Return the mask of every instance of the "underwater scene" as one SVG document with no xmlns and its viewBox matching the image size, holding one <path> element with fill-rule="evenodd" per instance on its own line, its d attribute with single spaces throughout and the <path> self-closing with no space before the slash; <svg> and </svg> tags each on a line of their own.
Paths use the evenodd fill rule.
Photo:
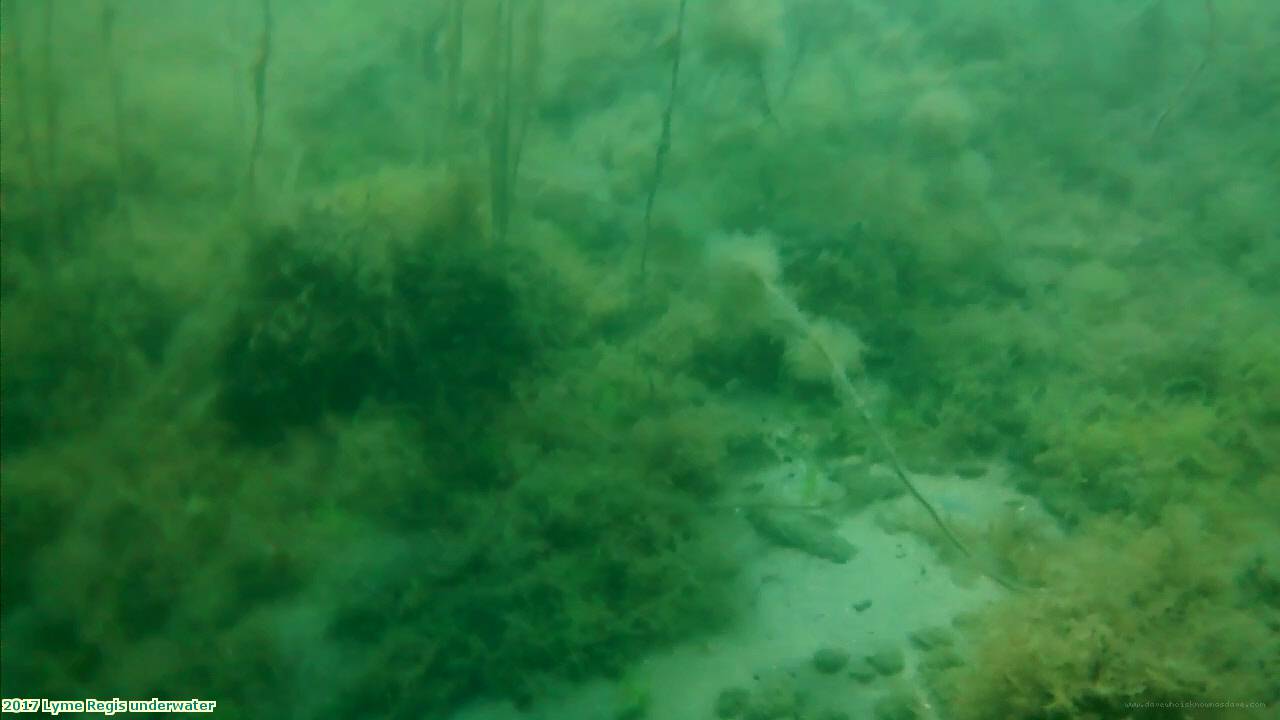
<svg viewBox="0 0 1280 720">
<path fill-rule="evenodd" d="M 155 714 L 285 720 L 1094 720 L 1280 717 L 1280 4 L 1266 0 L 3 0 L 0 7 L 0 691 L 5 715 Z"/>
</svg>

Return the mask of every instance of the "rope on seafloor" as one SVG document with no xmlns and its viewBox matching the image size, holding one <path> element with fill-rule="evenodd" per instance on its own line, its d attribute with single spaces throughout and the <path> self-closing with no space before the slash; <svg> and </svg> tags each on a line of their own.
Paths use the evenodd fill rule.
<svg viewBox="0 0 1280 720">
<path fill-rule="evenodd" d="M 843 406 L 852 410 L 865 422 L 877 444 L 885 455 L 894 474 L 909 494 L 926 512 L 945 537 L 980 571 L 999 585 L 1011 591 L 1020 591 L 1024 589 L 1014 582 L 983 566 L 967 546 L 950 527 L 931 503 L 911 480 L 887 434 L 873 416 L 860 393 L 854 388 L 841 364 L 827 345 L 812 329 L 809 320 L 794 302 L 775 285 L 763 277 L 759 277 L 780 318 L 800 333 L 819 350 L 829 367 L 833 390 Z"/>
</svg>

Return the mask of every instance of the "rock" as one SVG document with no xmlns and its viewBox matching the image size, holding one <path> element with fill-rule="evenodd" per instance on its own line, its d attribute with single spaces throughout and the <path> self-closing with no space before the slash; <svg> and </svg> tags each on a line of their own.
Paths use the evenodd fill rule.
<svg viewBox="0 0 1280 720">
<path fill-rule="evenodd" d="M 865 658 L 869 665 L 882 675 L 889 676 L 899 673 L 903 670 L 905 663 L 904 655 L 901 649 L 892 645 L 884 645 Z"/>
<path fill-rule="evenodd" d="M 878 677 L 878 673 L 869 663 L 864 660 L 857 660 L 850 665 L 847 673 L 849 677 L 861 683 L 868 683 L 874 680 Z"/>
<path fill-rule="evenodd" d="M 941 672 L 964 664 L 964 659 L 954 648 L 942 647 L 928 651 L 922 656 L 919 667 L 922 672 L 929 675 L 936 675 Z"/>
<path fill-rule="evenodd" d="M 743 720 L 788 720 L 795 717 L 801 710 L 801 698 L 790 679 L 777 678 L 761 686 L 753 695 L 750 703 L 743 715 Z"/>
<path fill-rule="evenodd" d="M 943 627 L 935 626 L 914 631 L 908 636 L 913 645 L 922 650 L 953 646 L 955 639 L 951 631 Z"/>
<path fill-rule="evenodd" d="M 882 697 L 874 703 L 874 712 L 876 720 L 916 720 L 919 716 L 914 703 L 911 698 L 899 690 Z"/>
<path fill-rule="evenodd" d="M 746 512 L 746 519 L 761 537 L 772 544 L 797 550 L 813 556 L 839 563 L 845 563 L 856 554 L 857 548 L 836 533 L 830 522 L 811 513 L 787 509 L 753 508 Z"/>
<path fill-rule="evenodd" d="M 750 701 L 750 695 L 746 689 L 733 687 L 721 691 L 717 698 L 715 706 L 716 717 L 727 720 L 741 717 L 749 707 Z"/>
<path fill-rule="evenodd" d="M 905 491 L 901 483 L 891 471 L 882 467 L 878 468 L 864 465 L 853 467 L 838 468 L 835 477 L 837 482 L 846 489 L 845 506 L 851 510 L 862 509 L 874 503 L 902 495 Z"/>
<path fill-rule="evenodd" d="M 834 674 L 844 668 L 850 660 L 850 654 L 842 649 L 831 647 L 824 647 L 815 652 L 812 659 L 813 665 L 818 672 L 825 674 Z"/>
</svg>

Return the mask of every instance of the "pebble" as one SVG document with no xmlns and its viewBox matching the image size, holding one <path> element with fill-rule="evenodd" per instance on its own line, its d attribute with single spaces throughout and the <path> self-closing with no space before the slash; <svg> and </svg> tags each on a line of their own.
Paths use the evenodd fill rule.
<svg viewBox="0 0 1280 720">
<path fill-rule="evenodd" d="M 954 645 L 954 635 L 947 628 L 935 626 L 914 631 L 909 636 L 910 641 L 919 649 L 926 650 Z"/>
</svg>

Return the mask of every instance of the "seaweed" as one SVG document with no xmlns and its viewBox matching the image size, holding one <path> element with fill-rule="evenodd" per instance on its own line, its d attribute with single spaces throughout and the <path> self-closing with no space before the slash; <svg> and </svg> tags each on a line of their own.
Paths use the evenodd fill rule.
<svg viewBox="0 0 1280 720">
<path fill-rule="evenodd" d="M 261 23 L 257 52 L 250 66 L 250 76 L 255 115 L 250 147 L 245 174 L 245 197 L 251 209 L 255 205 L 260 158 L 263 150 L 267 104 L 267 73 L 271 62 L 273 46 L 274 22 L 271 0 L 259 0 Z"/>
<path fill-rule="evenodd" d="M 1274 610 L 1260 611 L 1252 588 L 1238 579 L 1251 561 L 1233 527 L 1214 527 L 1200 518 L 1200 511 L 1189 506 L 1171 506 L 1151 527 L 1128 520 L 1108 518 L 1091 522 L 1085 532 L 1064 541 L 1027 571 L 1041 576 L 1048 590 L 1008 597 L 983 618 L 971 661 L 940 673 L 937 686 L 956 719 L 997 717 L 1060 718 L 1167 717 L 1170 704 L 1186 703 L 1197 717 L 1262 717 L 1279 698 L 1268 678 L 1273 676 L 1279 649 L 1267 625 L 1275 620 Z"/>
<path fill-rule="evenodd" d="M 654 206 L 671 144 L 672 120 L 677 94 L 684 30 L 684 23 L 687 0 L 680 0 L 677 13 L 676 28 L 672 44 L 672 55 L 671 76 L 666 105 L 662 115 L 661 128 L 654 158 L 654 165 L 645 202 L 641 243 L 640 273 L 643 278 L 646 272 L 652 232 L 652 218 Z"/>
</svg>

